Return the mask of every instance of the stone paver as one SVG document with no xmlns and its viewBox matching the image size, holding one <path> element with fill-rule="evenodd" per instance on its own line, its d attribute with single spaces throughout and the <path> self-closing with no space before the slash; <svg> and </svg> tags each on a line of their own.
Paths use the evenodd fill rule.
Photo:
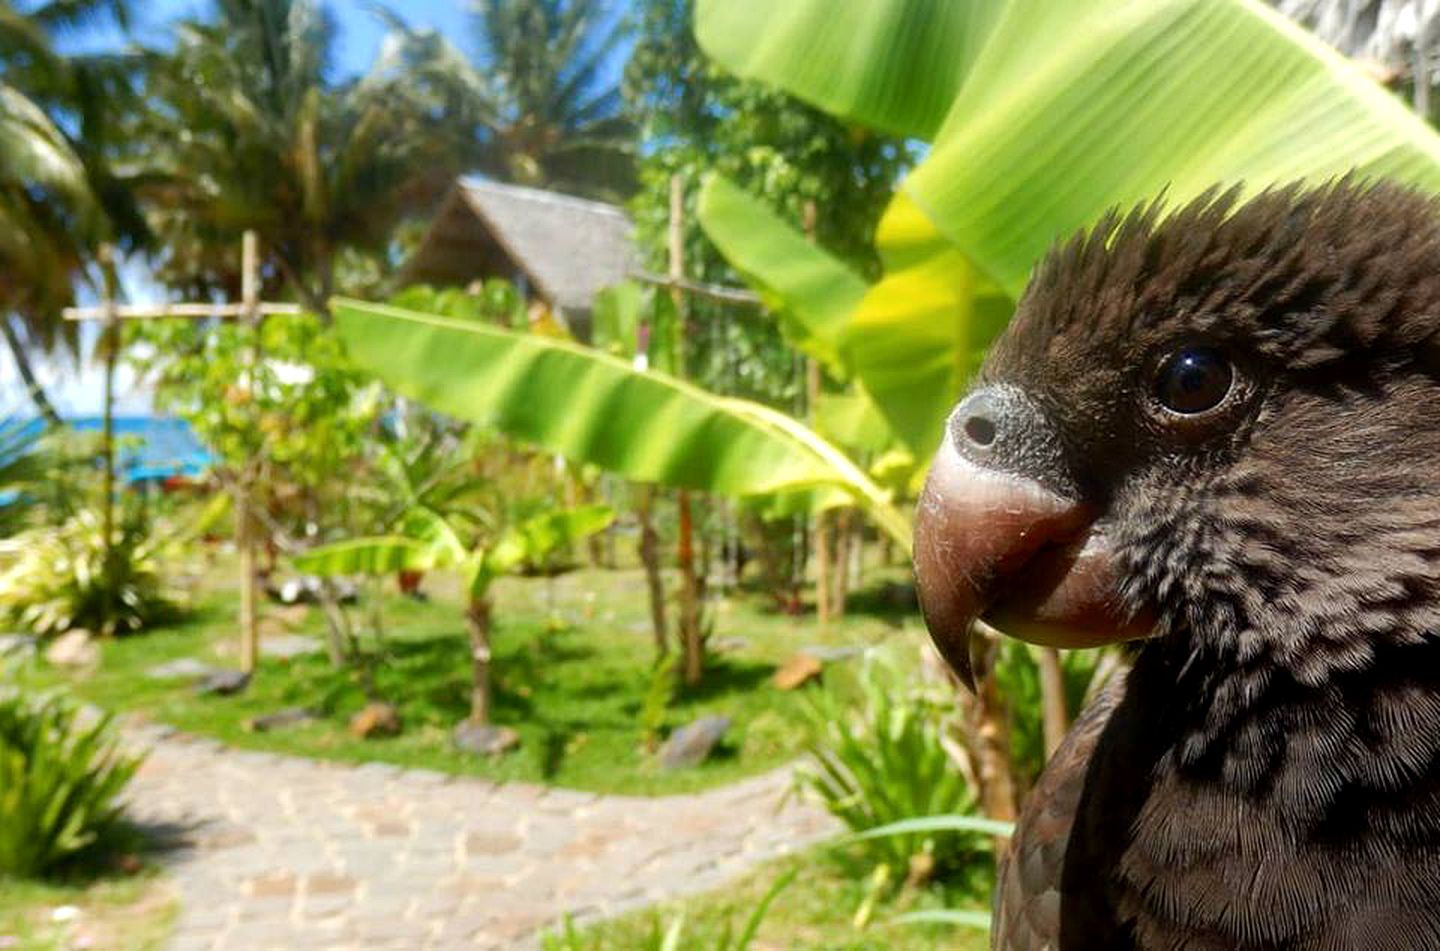
<svg viewBox="0 0 1440 951">
<path fill-rule="evenodd" d="M 785 794 L 790 780 L 787 769 L 696 795 L 653 798 L 607 796 L 370 764 L 358 767 L 234 749 L 160 729 L 136 728 L 128 735 L 151 753 L 129 792 L 131 816 L 158 831 L 170 845 L 163 858 L 180 890 L 181 910 L 172 946 L 179 951 L 348 948 L 534 948 L 540 931 L 556 925 L 566 913 L 586 921 L 715 887 L 758 863 L 813 843 L 837 831 L 829 816 Z"/>
</svg>

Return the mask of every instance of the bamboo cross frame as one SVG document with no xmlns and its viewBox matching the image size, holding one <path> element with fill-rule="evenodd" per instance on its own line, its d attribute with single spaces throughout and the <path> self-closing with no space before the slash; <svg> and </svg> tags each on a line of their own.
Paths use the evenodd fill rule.
<svg viewBox="0 0 1440 951">
<path fill-rule="evenodd" d="M 263 301 L 259 299 L 259 257 L 257 235 L 252 231 L 245 231 L 242 243 L 242 301 L 237 303 L 185 302 L 137 306 L 117 305 L 114 299 L 114 282 L 107 279 L 104 299 L 99 307 L 65 308 L 63 315 L 67 321 L 103 321 L 109 344 L 106 349 L 106 386 L 103 405 L 107 484 L 113 484 L 114 474 L 113 445 L 113 378 L 118 349 L 113 336 L 119 320 L 190 319 L 218 318 L 243 320 L 257 328 L 265 316 L 277 314 L 300 314 L 304 309 L 293 303 Z M 248 673 L 253 672 L 258 662 L 259 651 L 252 482 L 257 460 L 250 460 L 232 483 L 235 510 L 236 544 L 240 562 L 240 587 L 241 667 Z M 253 372 L 260 359 L 257 345 L 251 347 L 248 361 Z M 112 537 L 106 528 L 107 566 Z M 113 520 L 107 508 L 106 525 Z"/>
</svg>

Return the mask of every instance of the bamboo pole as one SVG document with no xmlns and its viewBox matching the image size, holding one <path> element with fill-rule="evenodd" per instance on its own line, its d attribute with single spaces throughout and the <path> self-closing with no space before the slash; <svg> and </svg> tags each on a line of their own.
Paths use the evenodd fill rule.
<svg viewBox="0 0 1440 951">
<path fill-rule="evenodd" d="M 251 509 L 253 502 L 251 462 L 246 460 L 236 481 L 234 500 L 236 524 L 236 542 L 239 556 L 240 588 L 241 668 L 251 674 L 258 665 L 259 647 L 254 530 Z M 246 231 L 242 240 L 242 316 L 257 338 L 259 329 L 259 281 L 258 244 L 255 232 Z M 250 357 L 250 387 L 256 386 L 259 367 L 258 339 L 255 340 Z"/>
<path fill-rule="evenodd" d="M 249 358 L 250 384 L 255 385 L 261 358 L 258 337 L 262 317 L 272 314 L 301 314 L 304 308 L 292 303 L 259 300 L 260 280 L 258 242 L 254 232 L 246 232 L 242 244 L 242 299 L 241 303 L 175 302 L 144 306 L 124 306 L 115 303 L 114 284 L 99 307 L 66 308 L 62 316 L 69 321 L 101 321 L 118 333 L 118 321 L 174 318 L 193 319 L 215 318 L 244 320 L 256 333 Z M 236 540 L 240 563 L 240 596 L 241 664 L 246 671 L 253 671 L 258 659 L 258 633 L 255 540 L 257 517 L 253 497 L 253 483 L 259 463 L 258 458 L 239 467 L 234 478 L 229 483 L 235 506 Z M 113 389 L 113 367 L 106 367 L 112 376 L 108 386 Z M 109 349 L 118 357 L 118 345 Z M 113 266 L 107 278 L 114 281 Z"/>
<path fill-rule="evenodd" d="M 104 359 L 102 424 L 103 482 L 102 522 L 103 544 L 103 569 L 105 580 L 103 587 L 103 634 L 116 634 L 117 624 L 114 600 L 115 552 L 115 505 L 116 477 L 114 427 L 114 385 L 118 352 L 118 327 L 115 314 L 117 286 L 113 248 L 108 244 L 102 244 L 97 256 L 102 276 L 104 323 L 100 340 Z"/>
<path fill-rule="evenodd" d="M 724 303 L 758 307 L 764 306 L 762 298 L 754 292 L 746 289 L 698 281 L 682 277 L 662 276 L 643 271 L 630 271 L 627 276 L 636 281 L 673 290 L 678 289 L 690 294 L 715 300 Z"/>
<path fill-rule="evenodd" d="M 1430 117 L 1430 78 L 1431 69 L 1429 59 L 1428 38 L 1426 34 L 1426 22 L 1422 11 L 1417 17 L 1417 28 L 1413 53 L 1414 62 L 1413 101 L 1414 111 L 1424 120 L 1428 122 Z"/>
<path fill-rule="evenodd" d="M 75 322 L 107 320 L 112 312 L 115 320 L 144 320 L 174 318 L 238 318 L 250 316 L 279 314 L 296 315 L 304 313 L 304 309 L 298 305 L 288 303 L 258 302 L 247 308 L 245 304 L 195 303 L 178 302 L 149 306 L 142 305 L 134 306 L 117 305 L 112 308 L 101 307 L 75 307 L 65 308 L 62 313 L 65 320 Z"/>
</svg>

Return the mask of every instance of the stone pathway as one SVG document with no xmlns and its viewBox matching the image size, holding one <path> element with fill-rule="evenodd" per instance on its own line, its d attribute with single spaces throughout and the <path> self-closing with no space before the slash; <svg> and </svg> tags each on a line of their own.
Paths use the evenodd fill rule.
<svg viewBox="0 0 1440 951">
<path fill-rule="evenodd" d="M 152 752 L 129 792 L 133 818 L 160 831 L 171 847 L 162 858 L 178 887 L 181 909 L 172 946 L 177 949 L 318 949 L 529 948 L 567 912 L 579 922 L 716 887 L 757 863 L 805 846 L 836 832 L 830 817 L 792 798 L 780 805 L 790 777 L 785 770 L 696 795 L 655 798 L 609 796 L 461 777 L 376 763 L 354 766 L 226 748 L 216 742 L 170 734 L 162 728 L 138 728 L 128 732 Z"/>
</svg>

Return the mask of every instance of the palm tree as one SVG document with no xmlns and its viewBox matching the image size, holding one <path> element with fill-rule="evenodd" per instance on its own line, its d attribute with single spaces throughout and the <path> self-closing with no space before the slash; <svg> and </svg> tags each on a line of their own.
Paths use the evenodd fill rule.
<svg viewBox="0 0 1440 951">
<path fill-rule="evenodd" d="M 60 318 L 60 310 L 73 300 L 75 285 L 87 279 L 87 268 L 101 242 L 118 239 L 133 246 L 144 242 L 144 230 L 126 185 L 111 164 L 113 135 L 119 114 L 132 102 L 124 56 L 60 56 L 51 43 L 56 34 L 98 17 L 109 17 L 124 26 L 126 5 L 120 0 L 54 0 L 20 9 L 7 0 L 0 0 L 0 331 L 37 411 L 54 426 L 60 419 L 37 378 L 31 362 L 32 352 L 76 339 Z"/>
<path fill-rule="evenodd" d="M 165 249 L 157 273 L 167 285 L 194 294 L 239 292 L 239 271 L 235 249 L 244 230 L 255 229 L 268 253 L 265 271 L 269 291 L 287 288 L 307 307 L 323 315 L 334 284 L 336 257 L 347 248 L 383 255 L 397 220 L 438 197 L 457 169 L 452 141 L 411 91 L 394 59 L 383 54 L 366 76 L 337 86 L 326 80 L 336 28 L 315 0 L 218 0 L 214 20 L 181 22 L 173 51 L 150 53 L 147 73 L 153 101 L 140 135 L 149 153 L 151 175 L 143 194 Z"/>
<path fill-rule="evenodd" d="M 627 198 L 636 188 L 636 133 L 624 115 L 617 75 L 611 74 L 614 57 L 629 38 L 626 24 L 604 0 L 479 0 L 472 13 L 475 54 L 471 59 L 435 31 L 411 29 L 391 13 L 391 24 L 404 39 L 403 55 L 416 80 L 429 92 L 435 107 L 467 130 L 472 159 L 482 172 L 501 180 L 613 200 Z"/>
</svg>

